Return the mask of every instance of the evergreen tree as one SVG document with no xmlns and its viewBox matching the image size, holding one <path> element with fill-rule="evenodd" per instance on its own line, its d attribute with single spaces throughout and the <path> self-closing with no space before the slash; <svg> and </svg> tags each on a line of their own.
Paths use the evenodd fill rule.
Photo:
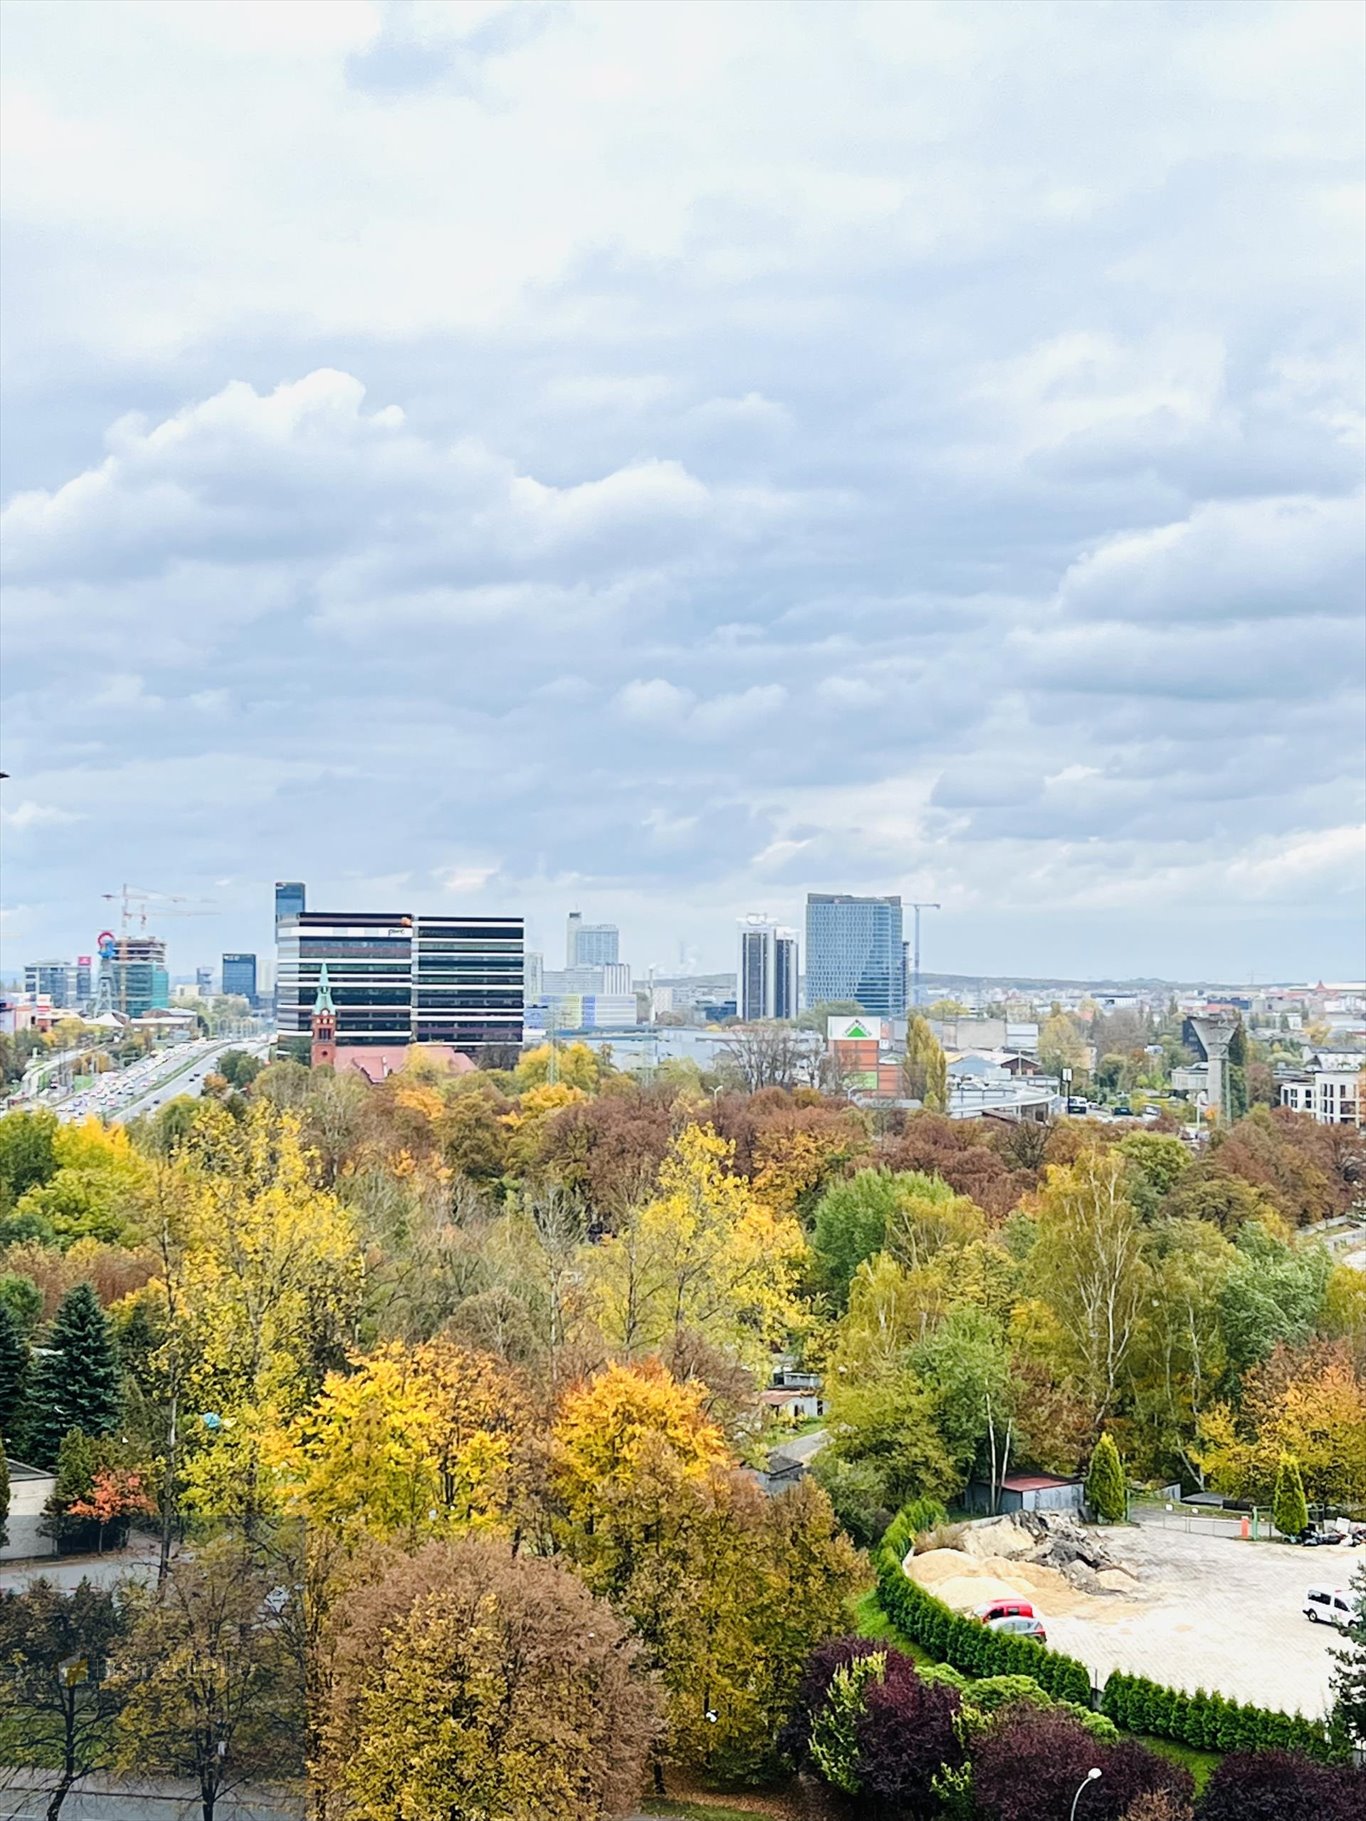
<svg viewBox="0 0 1366 1821">
<path fill-rule="evenodd" d="M 0 1435 L 13 1437 L 16 1431 L 15 1417 L 23 1402 L 29 1363 L 29 1348 L 20 1326 L 6 1304 L 0 1301 Z"/>
<path fill-rule="evenodd" d="M 1348 1629 L 1346 1648 L 1334 1653 L 1337 1667 L 1334 1672 L 1335 1718 L 1348 1731 L 1355 1745 L 1366 1746 L 1366 1564 L 1357 1568 L 1352 1583 L 1356 1608 L 1354 1620 Z"/>
<path fill-rule="evenodd" d="M 1120 1522 L 1125 1518 L 1127 1510 L 1126 1485 L 1122 1460 L 1112 1437 L 1107 1430 L 1101 1435 L 1094 1448 L 1085 1483 L 1085 1498 L 1093 1514 L 1104 1522 Z"/>
<path fill-rule="evenodd" d="M 1274 1492 L 1272 1518 L 1276 1529 L 1285 1537 L 1296 1538 L 1309 1527 L 1309 1515 L 1299 1465 L 1295 1457 L 1289 1453 L 1281 1455 Z"/>
<path fill-rule="evenodd" d="M 116 1426 L 121 1402 L 119 1365 L 111 1327 L 89 1283 L 75 1285 L 60 1304 L 43 1351 L 32 1373 L 27 1412 L 29 1449 L 35 1465 L 50 1468 L 56 1463 L 62 1439 L 72 1428 L 91 1436 L 108 1435 Z"/>
</svg>

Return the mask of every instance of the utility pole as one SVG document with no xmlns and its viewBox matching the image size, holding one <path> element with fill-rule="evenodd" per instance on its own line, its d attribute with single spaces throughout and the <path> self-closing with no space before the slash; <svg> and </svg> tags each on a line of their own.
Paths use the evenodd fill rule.
<svg viewBox="0 0 1366 1821">
<path fill-rule="evenodd" d="M 913 1009 L 919 1007 L 921 995 L 920 981 L 921 965 L 920 920 L 922 909 L 941 909 L 940 903 L 925 901 L 912 901 L 911 906 L 913 913 L 913 949 L 912 990 L 911 1005 Z"/>
</svg>

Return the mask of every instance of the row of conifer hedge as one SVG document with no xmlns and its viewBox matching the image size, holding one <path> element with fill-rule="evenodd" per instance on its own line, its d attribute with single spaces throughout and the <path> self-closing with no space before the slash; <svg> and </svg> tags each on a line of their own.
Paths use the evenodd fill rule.
<svg viewBox="0 0 1366 1821">
<path fill-rule="evenodd" d="M 1095 1706 L 1089 1669 L 1079 1660 L 1021 1636 L 994 1632 L 978 1621 L 957 1613 L 905 1574 L 902 1564 L 911 1539 L 898 1528 L 899 1519 L 889 1530 L 875 1558 L 880 1606 L 897 1628 L 932 1656 L 971 1676 L 1028 1675 L 1054 1698 Z M 1241 1703 L 1200 1690 L 1194 1694 L 1114 1671 L 1105 1683 L 1099 1709 L 1125 1731 L 1168 1739 L 1193 1748 L 1220 1752 L 1280 1749 L 1328 1762 L 1344 1755 L 1332 1729 L 1315 1720 Z"/>
</svg>

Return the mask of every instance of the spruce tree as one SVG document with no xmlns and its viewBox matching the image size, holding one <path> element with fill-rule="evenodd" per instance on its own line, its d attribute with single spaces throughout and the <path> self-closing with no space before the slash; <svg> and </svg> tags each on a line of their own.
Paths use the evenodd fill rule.
<svg viewBox="0 0 1366 1821">
<path fill-rule="evenodd" d="M 23 1403 L 29 1366 L 29 1348 L 20 1326 L 6 1304 L 0 1301 L 0 1435 L 12 1439 L 16 1431 L 15 1418 Z"/>
<path fill-rule="evenodd" d="M 89 1283 L 76 1285 L 62 1301 L 32 1372 L 27 1414 L 27 1444 L 35 1465 L 49 1469 L 56 1464 L 62 1439 L 70 1430 L 77 1429 L 92 1437 L 110 1434 L 117 1423 L 121 1401 L 119 1365 L 111 1327 Z"/>
<path fill-rule="evenodd" d="M 1122 1460 L 1114 1440 L 1107 1430 L 1101 1435 L 1094 1448 L 1085 1483 L 1086 1501 L 1094 1516 L 1106 1522 L 1122 1522 L 1127 1512 L 1126 1485 Z"/>
<path fill-rule="evenodd" d="M 1296 1538 L 1309 1527 L 1309 1515 L 1298 1460 L 1289 1453 L 1281 1455 L 1274 1492 L 1272 1515 L 1273 1524 L 1283 1537 Z"/>
<path fill-rule="evenodd" d="M 1350 1735 L 1354 1745 L 1366 1748 L 1366 1564 L 1357 1569 L 1352 1581 L 1352 1590 L 1355 1597 L 1355 1616 L 1347 1631 L 1347 1647 L 1334 1653 L 1336 1664 L 1333 1679 L 1335 1706 L 1334 1718 Z"/>
</svg>

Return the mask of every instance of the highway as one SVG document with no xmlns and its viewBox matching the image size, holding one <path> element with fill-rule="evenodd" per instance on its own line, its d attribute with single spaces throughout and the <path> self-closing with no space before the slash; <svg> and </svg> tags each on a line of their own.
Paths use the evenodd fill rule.
<svg viewBox="0 0 1366 1821">
<path fill-rule="evenodd" d="M 269 1034 L 250 1037 L 195 1039 L 155 1053 L 122 1069 L 99 1076 L 92 1085 L 53 1107 L 58 1118 L 71 1123 L 94 1115 L 115 1124 L 154 1110 L 168 1100 L 184 1094 L 198 1095 L 223 1050 L 242 1049 L 263 1059 L 272 1042 Z"/>
</svg>

